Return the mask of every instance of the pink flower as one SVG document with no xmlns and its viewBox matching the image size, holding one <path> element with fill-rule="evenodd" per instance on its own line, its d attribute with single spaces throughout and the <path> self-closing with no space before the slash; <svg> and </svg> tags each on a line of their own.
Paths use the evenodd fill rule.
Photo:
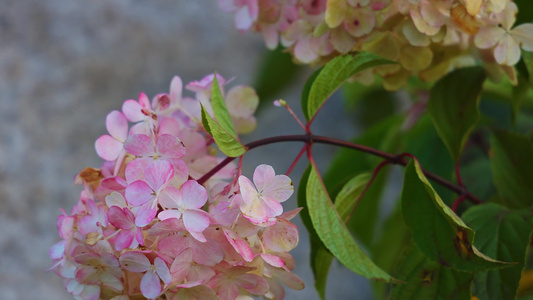
<svg viewBox="0 0 533 300">
<path fill-rule="evenodd" d="M 257 167 L 253 175 L 254 184 L 247 178 L 241 175 L 238 180 L 242 197 L 242 203 L 240 206 L 241 211 L 245 217 L 255 224 L 259 224 L 267 222 L 275 222 L 274 218 L 282 214 L 283 208 L 280 203 L 285 201 L 292 195 L 294 188 L 291 179 L 284 175 L 275 175 L 274 169 L 270 166 L 264 164 Z"/>
<path fill-rule="evenodd" d="M 161 280 L 166 284 L 170 284 L 172 280 L 167 264 L 159 257 L 155 257 L 153 265 L 143 253 L 139 252 L 126 252 L 120 256 L 119 260 L 122 267 L 128 271 L 136 273 L 141 273 L 146 272 L 141 279 L 140 288 L 143 295 L 144 296 L 150 299 L 157 297 L 161 292 Z"/>
<path fill-rule="evenodd" d="M 222 10 L 226 12 L 236 12 L 235 17 L 235 25 L 238 30 L 245 31 L 249 30 L 257 19 L 259 14 L 259 7 L 258 0 L 219 0 L 219 5 Z"/>
<path fill-rule="evenodd" d="M 160 201 L 161 205 L 168 209 L 159 213 L 158 218 L 162 220 L 173 218 L 179 219 L 183 216 L 183 222 L 185 227 L 193 237 L 202 242 L 205 242 L 206 240 L 202 233 L 209 225 L 209 214 L 205 211 L 201 209 L 205 204 L 207 202 L 208 196 L 206 189 L 195 181 L 193 180 L 189 180 L 183 184 L 179 190 L 174 187 L 168 187 L 163 192 Z"/>
<path fill-rule="evenodd" d="M 137 248 L 139 244 L 144 246 L 144 240 L 141 228 L 135 225 L 135 216 L 127 207 L 121 208 L 117 206 L 111 206 L 107 213 L 108 217 L 110 223 L 117 228 L 121 229 L 114 241 L 115 248 L 117 251 L 121 251 L 126 248 L 130 248 L 133 249 Z"/>
<path fill-rule="evenodd" d="M 217 291 L 217 295 L 223 300 L 231 300 L 236 299 L 239 293 L 239 289 L 241 288 L 255 295 L 263 295 L 268 291 L 269 287 L 265 279 L 255 274 L 248 273 L 256 268 L 253 268 L 240 266 L 236 266 L 220 272 L 216 275 L 208 282 L 208 286 Z"/>
<path fill-rule="evenodd" d="M 107 115 L 106 120 L 106 127 L 110 135 L 103 135 L 98 138 L 95 143 L 95 147 L 98 155 L 105 160 L 109 161 L 113 161 L 117 159 L 123 152 L 123 144 L 126 140 L 128 135 L 128 123 L 126 117 L 121 112 L 117 111 L 113 111 Z"/>
<path fill-rule="evenodd" d="M 119 278 L 122 278 L 122 270 L 120 269 L 118 261 L 115 256 L 109 253 L 104 253 L 100 255 L 96 253 L 86 253 L 75 256 L 75 261 L 80 264 L 76 271 L 75 278 L 79 283 L 91 285 L 102 284 L 115 290 L 118 292 L 122 291 L 123 286 Z"/>
<path fill-rule="evenodd" d="M 168 161 L 162 160 L 155 160 L 146 167 L 145 174 L 146 181 L 138 180 L 128 186 L 125 191 L 125 199 L 132 205 L 137 206 L 141 206 L 137 213 L 135 224 L 142 227 L 147 225 L 154 219 L 157 212 L 157 205 L 159 201 L 159 196 L 161 191 L 172 178 L 174 174 L 174 170 L 172 166 Z"/>
</svg>

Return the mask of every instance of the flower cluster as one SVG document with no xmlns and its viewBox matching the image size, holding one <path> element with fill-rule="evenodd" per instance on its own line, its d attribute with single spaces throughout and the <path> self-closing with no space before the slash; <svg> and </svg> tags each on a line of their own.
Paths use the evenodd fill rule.
<svg viewBox="0 0 533 300">
<path fill-rule="evenodd" d="M 189 83 L 186 88 L 196 93 L 195 98 L 182 97 L 182 80 L 178 77 L 173 78 L 169 94 L 158 94 L 151 100 L 142 92 L 137 100 L 125 100 L 121 110 L 109 113 L 106 119 L 106 126 L 109 133 L 98 138 L 95 144 L 98 155 L 105 160 L 100 169 L 86 168 L 76 178 L 76 182 L 85 185 L 80 198 L 69 214 L 64 209 L 56 221 L 61 241 L 51 247 L 50 256 L 55 261 L 51 269 L 64 280 L 65 288 L 77 299 L 125 299 L 143 297 L 151 299 L 251 299 L 250 295 L 259 295 L 272 299 L 284 299 L 283 283 L 292 289 L 303 289 L 303 281 L 290 271 L 294 269 L 294 260 L 288 252 L 295 248 L 299 239 L 297 227 L 289 221 L 299 213 L 298 209 L 284 213 L 280 203 L 287 200 L 294 191 L 290 177 L 276 174 L 271 166 L 259 165 L 253 175 L 253 182 L 240 174 L 240 169 L 230 164 L 209 178 L 201 177 L 220 162 L 211 138 L 202 126 L 200 102 L 208 112 L 212 112 L 210 101 L 213 82 L 219 83 L 237 131 L 249 132 L 255 128 L 254 112 L 259 101 L 254 90 L 246 86 L 237 86 L 224 93 L 226 80 L 219 75 L 210 75 L 201 80 Z"/>
<path fill-rule="evenodd" d="M 279 42 L 291 52 L 296 61 L 301 63 L 324 64 L 333 57 L 353 51 L 365 51 L 374 53 L 400 64 L 376 67 L 358 78 L 364 83 L 371 83 L 376 73 L 383 78 L 384 88 L 395 90 L 405 85 L 412 74 L 426 81 L 436 80 L 456 67 L 474 64 L 478 61 L 482 61 L 495 80 L 507 73 L 512 82 L 516 82 L 516 75 L 511 67 L 520 60 L 520 48 L 526 51 L 533 51 L 533 24 L 527 23 L 514 27 L 518 7 L 510 0 L 263 0 L 218 0 L 222 10 L 235 13 L 235 25 L 240 31 L 253 30 L 261 32 L 268 48 L 274 49 Z"/>
</svg>

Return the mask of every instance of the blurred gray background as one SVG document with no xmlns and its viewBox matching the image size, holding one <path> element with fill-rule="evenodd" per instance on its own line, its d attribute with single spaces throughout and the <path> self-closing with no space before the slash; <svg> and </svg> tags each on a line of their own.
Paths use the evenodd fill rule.
<svg viewBox="0 0 533 300">
<path fill-rule="evenodd" d="M 71 299 L 56 274 L 44 271 L 51 265 L 48 248 L 58 240 L 55 222 L 60 206 L 69 211 L 77 200 L 82 187 L 73 185 L 73 177 L 86 166 L 99 167 L 102 161 L 94 152 L 94 141 L 105 132 L 105 117 L 110 110 L 120 109 L 124 99 L 136 98 L 141 90 L 151 97 L 158 92 L 167 92 L 172 75 L 179 75 L 186 82 L 199 79 L 215 70 L 227 78 L 234 77 L 234 84 L 253 84 L 260 59 L 266 50 L 259 34 L 241 34 L 234 29 L 233 15 L 220 11 L 216 1 L 170 0 L 131 1 L 123 0 L 93 1 L 59 0 L 0 0 L 0 299 Z M 328 299 L 372 299 L 367 282 L 334 262 L 328 286 Z M 278 173 L 284 173 L 302 145 L 297 143 L 274 145 L 251 151 L 245 158 L 245 174 L 251 176 L 256 164 L 265 163 L 272 164 Z M 284 109 L 267 106 L 259 116 L 258 131 L 243 139 L 249 141 L 272 135 L 303 133 Z M 309 250 L 307 233 L 298 219 L 301 234 L 300 245 L 292 252 L 297 261 L 296 273 L 305 280 L 306 288 L 298 292 L 287 289 L 287 299 L 318 299 L 308 262 Z M 347 139 L 356 133 L 338 130 L 351 123 L 339 117 L 343 110 L 341 101 L 331 101 L 326 107 L 335 118 L 322 117 L 317 120 L 315 133 Z M 287 100 L 298 112 L 300 89 L 311 69 L 307 69 L 292 88 L 284 90 L 278 97 Z M 319 163 L 323 170 L 333 152 L 333 148 L 319 147 Z M 291 175 L 296 184 L 305 166 L 305 158 Z M 296 207 L 294 195 L 285 205 L 287 210 Z"/>
</svg>

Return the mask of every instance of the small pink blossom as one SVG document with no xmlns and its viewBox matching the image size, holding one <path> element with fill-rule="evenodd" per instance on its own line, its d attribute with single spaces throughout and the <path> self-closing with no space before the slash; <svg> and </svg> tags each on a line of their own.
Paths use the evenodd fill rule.
<svg viewBox="0 0 533 300">
<path fill-rule="evenodd" d="M 125 269 L 131 272 L 138 273 L 144 273 L 140 283 L 140 288 L 143 295 L 144 296 L 150 299 L 157 297 L 161 292 L 161 280 L 166 284 L 170 284 L 172 280 L 168 266 L 160 257 L 155 257 L 152 264 L 144 254 L 140 252 L 126 252 L 120 256 L 120 265 Z"/>
<path fill-rule="evenodd" d="M 102 158 L 106 160 L 111 161 L 116 160 L 123 152 L 123 144 L 126 140 L 128 135 L 128 125 L 126 117 L 122 113 L 118 111 L 113 111 L 107 115 L 106 120 L 106 127 L 110 135 L 103 135 L 96 140 L 95 145 L 96 150 L 98 155 Z"/>
</svg>

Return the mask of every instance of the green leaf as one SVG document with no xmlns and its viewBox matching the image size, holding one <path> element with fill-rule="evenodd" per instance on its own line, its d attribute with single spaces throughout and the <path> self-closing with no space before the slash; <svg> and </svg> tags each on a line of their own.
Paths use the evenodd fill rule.
<svg viewBox="0 0 533 300">
<path fill-rule="evenodd" d="M 431 89 L 427 107 L 436 128 L 441 138 L 448 148 L 454 160 L 457 162 L 470 133 L 479 119 L 480 114 L 478 109 L 481 90 L 485 79 L 485 74 L 483 68 L 479 67 L 470 67 L 455 70 L 438 81 Z"/>
<path fill-rule="evenodd" d="M 401 196 L 401 202 L 405 223 L 410 230 L 417 248 L 430 259 L 448 267 L 463 271 L 474 272 L 509 266 L 508 264 L 491 259 L 480 252 L 473 245 L 474 233 L 449 207 L 444 204 L 423 173 L 419 164 L 414 160 L 407 165 L 405 171 L 404 184 Z"/>
<path fill-rule="evenodd" d="M 531 211 L 513 211 L 494 203 L 474 206 L 468 210 L 463 214 L 463 219 L 476 233 L 476 237 L 474 243 L 480 251 L 493 258 L 504 261 L 511 261 L 517 263 L 511 267 L 502 269 L 494 270 L 477 274 L 474 283 L 472 291 L 473 295 L 477 296 L 479 300 L 490 300 L 511 299 L 515 298 L 525 261 L 526 249 L 530 240 L 530 234 L 533 229 L 532 215 Z"/>
<path fill-rule="evenodd" d="M 310 239 L 310 264 L 315 280 L 315 287 L 321 299 L 325 299 L 326 286 L 329 269 L 333 256 L 328 252 L 320 239 L 313 226 L 309 213 L 309 209 L 307 205 L 306 194 L 306 189 L 309 176 L 311 170 L 311 166 L 308 166 L 302 175 L 298 189 L 297 198 L 298 206 L 303 208 L 299 215 L 301 218 L 304 225 L 308 231 Z"/>
<path fill-rule="evenodd" d="M 315 166 L 313 166 L 309 177 L 306 190 L 309 213 L 314 227 L 318 235 L 324 244 L 337 259 L 352 271 L 367 278 L 392 282 L 397 281 L 373 263 L 363 250 L 359 247 L 344 224 L 330 199 L 328 194 Z"/>
<path fill-rule="evenodd" d="M 283 47 L 280 46 L 273 51 L 265 50 L 259 70 L 256 74 L 258 75 L 255 80 L 255 85 L 256 91 L 261 101 L 260 104 L 270 103 L 277 97 L 279 97 L 281 91 L 292 83 L 296 77 L 297 74 L 302 70 L 302 66 L 297 65 L 292 62 L 292 58 L 290 53 L 284 51 Z"/>
<path fill-rule="evenodd" d="M 410 233 L 404 222 L 399 201 L 393 211 L 386 219 L 384 223 L 382 233 L 375 243 L 371 246 L 370 251 L 374 261 L 381 268 L 390 273 L 394 270 L 394 266 L 398 263 L 401 257 L 397 253 L 403 253 L 407 247 L 413 247 L 413 244 Z M 375 281 L 372 283 L 375 299 L 380 300 L 389 299 L 388 294 L 390 291 L 385 289 L 387 283 Z"/>
<path fill-rule="evenodd" d="M 233 125 L 233 122 L 231 118 L 223 97 L 217 80 L 217 76 L 214 76 L 212 85 L 211 96 L 211 102 L 213 110 L 214 115 L 218 123 L 224 130 L 226 132 L 232 136 L 236 140 L 238 140 L 238 137 Z"/>
<path fill-rule="evenodd" d="M 533 3 L 529 0 L 514 0 L 515 4 L 519 7 L 515 26 L 516 26 L 523 23 L 528 23 L 533 22 Z"/>
<path fill-rule="evenodd" d="M 392 295 L 391 299 L 398 300 L 424 300 L 428 299 L 437 300 L 447 300 L 451 299 L 464 300 L 471 300 L 470 289 L 470 285 L 474 275 L 470 273 L 462 272 L 448 268 L 436 262 L 431 261 L 421 253 L 416 248 L 412 248 L 405 256 L 403 262 L 399 268 L 398 278 L 406 282 L 407 284 L 397 285 L 392 288 Z"/>
<path fill-rule="evenodd" d="M 516 133 L 505 131 L 494 131 L 490 140 L 491 146 L 491 153 L 490 158 L 494 184 L 503 198 L 504 203 L 512 208 L 520 208 L 529 206 L 533 204 L 533 186 L 530 181 L 533 177 L 533 145 L 529 139 Z"/>
<path fill-rule="evenodd" d="M 324 68 L 319 68 L 319 69 L 313 72 L 313 73 L 307 80 L 302 91 L 301 100 L 301 104 L 303 113 L 306 120 L 309 121 L 310 117 L 309 118 L 308 107 L 308 101 L 311 88 L 312 87 L 315 80 L 318 76 L 322 70 Z"/>
<path fill-rule="evenodd" d="M 245 153 L 246 149 L 244 145 L 237 140 L 236 137 L 229 132 L 216 122 L 206 111 L 202 105 L 201 109 L 202 117 L 202 122 L 207 131 L 212 135 L 217 145 L 222 152 L 227 155 L 231 157 L 237 157 Z"/>
<path fill-rule="evenodd" d="M 344 223 L 349 216 L 353 208 L 356 204 L 357 200 L 365 188 L 371 178 L 371 173 L 364 173 L 354 177 L 347 183 L 339 193 L 336 198 L 335 203 L 335 207 Z"/>
<path fill-rule="evenodd" d="M 306 105 L 309 119 L 313 119 L 317 112 L 328 98 L 348 79 L 361 71 L 380 65 L 394 63 L 390 61 L 371 53 L 362 52 L 355 55 L 349 55 L 339 56 L 333 59 L 324 66 L 312 83 Z"/>
</svg>

